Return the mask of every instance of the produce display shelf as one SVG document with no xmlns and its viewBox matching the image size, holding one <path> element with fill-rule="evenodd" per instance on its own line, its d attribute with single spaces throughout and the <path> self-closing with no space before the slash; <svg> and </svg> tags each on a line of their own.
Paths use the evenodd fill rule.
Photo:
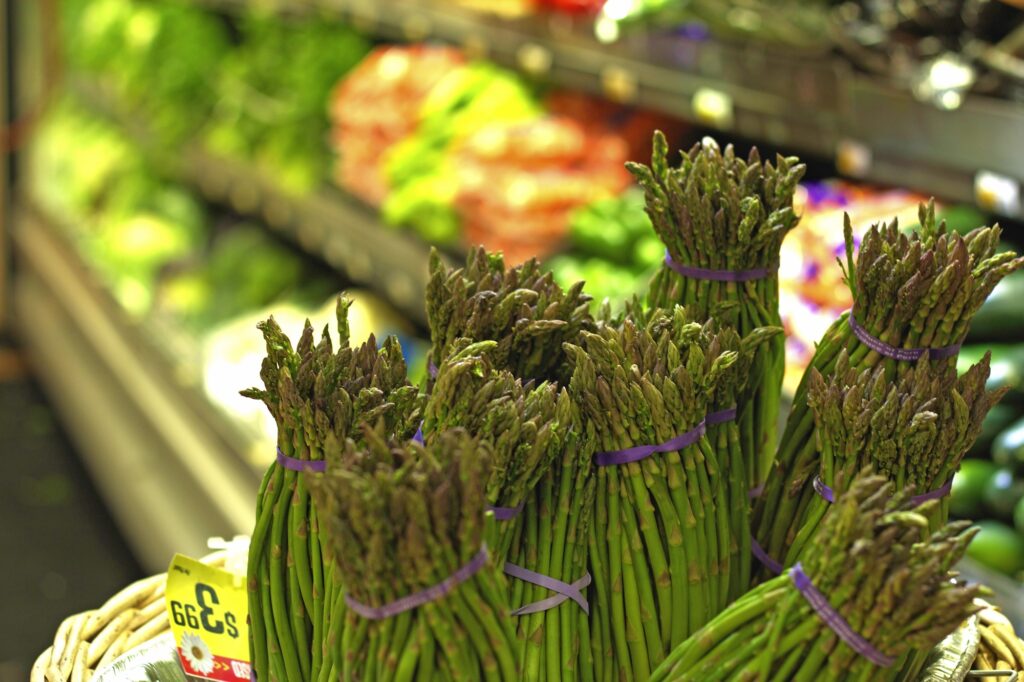
<svg viewBox="0 0 1024 682">
<path fill-rule="evenodd" d="M 428 276 L 429 246 L 408 233 L 383 225 L 374 209 L 340 190 L 326 186 L 303 196 L 296 196 L 282 190 L 273 179 L 243 163 L 215 156 L 194 148 L 185 153 L 181 169 L 181 180 L 197 188 L 212 201 L 229 205 L 239 214 L 257 217 L 272 229 L 292 240 L 308 252 L 322 259 L 357 284 L 364 285 L 384 296 L 408 318 L 422 325 L 427 325 L 424 297 Z"/>
<path fill-rule="evenodd" d="M 304 194 L 285 191 L 272 176 L 245 162 L 212 154 L 196 145 L 189 145 L 174 159 L 161 159 L 160 166 L 177 180 L 199 190 L 210 200 L 230 207 L 239 214 L 255 218 L 336 269 L 353 282 L 367 287 L 384 296 L 409 319 L 421 325 L 427 325 L 424 297 L 427 282 L 430 247 L 410 232 L 384 225 L 375 209 L 340 189 L 326 185 Z M 79 78 L 72 80 L 70 90 L 97 111 L 110 119 L 145 149 L 151 147 L 152 138 L 143 122 L 147 118 L 140 113 L 128 111 L 102 83 Z"/>
<path fill-rule="evenodd" d="M 19 265 L 14 285 L 14 313 L 41 382 L 77 445 L 84 461 L 124 535 L 147 570 L 164 570 L 172 553 L 181 551 L 197 556 L 205 554 L 208 537 L 227 537 L 250 532 L 261 470 L 252 448 L 256 441 L 206 400 L 198 386 L 187 378 L 183 368 L 155 338 L 160 332 L 130 318 L 82 261 L 55 219 L 24 198 L 16 211 L 12 234 Z"/>
<path fill-rule="evenodd" d="M 230 12 L 252 5 L 295 14 L 302 11 L 332 12 L 364 31 L 388 39 L 404 41 L 437 40 L 463 46 L 467 51 L 548 82 L 599 94 L 612 100 L 651 108 L 737 136 L 835 160 L 839 172 L 858 179 L 900 185 L 950 200 L 967 202 L 1008 217 L 1024 218 L 1024 170 L 1015 151 L 1024 148 L 1024 104 L 969 94 L 958 108 L 948 111 L 918 100 L 907 91 L 855 71 L 842 57 L 827 50 L 810 52 L 721 41 L 698 32 L 624 29 L 620 40 L 605 45 L 595 37 L 593 19 L 576 20 L 559 14 L 518 18 L 491 16 L 447 2 L 420 0 L 200 0 L 204 4 Z"/>
</svg>

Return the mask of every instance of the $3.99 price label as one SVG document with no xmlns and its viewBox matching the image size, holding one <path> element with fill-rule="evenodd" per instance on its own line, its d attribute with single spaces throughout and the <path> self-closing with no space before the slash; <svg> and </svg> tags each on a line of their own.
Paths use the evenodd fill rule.
<svg viewBox="0 0 1024 682">
<path fill-rule="evenodd" d="M 175 555 L 168 570 L 166 601 L 170 625 L 174 635 L 182 665 L 186 673 L 198 678 L 227 682 L 251 679 L 247 624 L 247 598 L 244 577 L 202 563 L 182 555 Z"/>
</svg>

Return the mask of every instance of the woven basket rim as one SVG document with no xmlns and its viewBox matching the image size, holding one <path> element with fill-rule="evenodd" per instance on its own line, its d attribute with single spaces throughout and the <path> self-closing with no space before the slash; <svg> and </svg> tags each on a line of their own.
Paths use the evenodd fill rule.
<svg viewBox="0 0 1024 682">
<path fill-rule="evenodd" d="M 64 619 L 55 633 L 53 644 L 41 653 L 31 668 L 30 682 L 63 682 L 85 680 L 95 671 L 129 650 L 155 638 L 169 629 L 164 597 L 167 573 L 161 573 L 138 580 L 119 591 L 98 608 L 71 615 Z M 203 563 L 213 566 L 225 566 L 229 553 L 224 549 L 200 558 Z"/>
</svg>

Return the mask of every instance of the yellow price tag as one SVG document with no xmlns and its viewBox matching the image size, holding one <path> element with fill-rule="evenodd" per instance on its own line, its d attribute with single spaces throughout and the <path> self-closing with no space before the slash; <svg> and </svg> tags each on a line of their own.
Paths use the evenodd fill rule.
<svg viewBox="0 0 1024 682">
<path fill-rule="evenodd" d="M 233 682 L 252 679 L 249 655 L 247 615 L 247 598 L 244 577 L 207 565 L 183 555 L 175 555 L 168 570 L 166 597 L 168 617 L 185 673 L 202 679 Z"/>
</svg>

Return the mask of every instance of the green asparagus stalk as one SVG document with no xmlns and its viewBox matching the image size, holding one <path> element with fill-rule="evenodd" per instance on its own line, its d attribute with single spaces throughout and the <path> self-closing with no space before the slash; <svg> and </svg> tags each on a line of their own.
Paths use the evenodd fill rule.
<svg viewBox="0 0 1024 682">
<path fill-rule="evenodd" d="M 317 344 L 308 321 L 295 348 L 272 318 L 260 326 L 268 348 L 261 372 L 264 388 L 244 390 L 243 395 L 263 401 L 278 423 L 278 447 L 283 455 L 302 461 L 322 461 L 324 443 L 330 438 L 336 440 L 359 435 L 355 428 L 360 420 L 380 421 L 388 431 L 407 437 L 414 431 L 422 413 L 422 398 L 406 378 L 406 367 L 397 340 L 389 338 L 379 350 L 373 336 L 358 347 L 350 347 L 347 319 L 348 302 L 340 298 L 337 308 L 339 344 L 337 352 L 326 328 Z M 334 601 L 336 582 L 332 562 L 324 560 L 315 505 L 311 504 L 305 481 L 297 472 L 273 463 L 267 470 L 257 503 L 257 519 L 250 546 L 248 588 L 250 611 L 252 660 L 258 678 L 271 680 L 302 679 L 317 680 L 329 673 L 332 662 L 325 658 L 325 644 L 332 633 L 331 620 L 338 609 Z"/>
<path fill-rule="evenodd" d="M 598 466 L 594 516 L 599 521 L 591 535 L 591 569 L 596 587 L 590 620 L 594 660 L 601 660 L 599 679 L 645 679 L 670 649 L 724 607 L 729 590 L 732 527 L 728 516 L 727 475 L 706 435 L 702 435 L 691 445 L 620 465 Z M 638 325 L 628 318 L 619 325 L 603 324 L 597 333 L 584 333 L 583 346 L 566 345 L 575 366 L 569 390 L 594 432 L 596 451 L 606 452 L 662 443 L 700 427 L 719 386 L 740 355 L 736 332 L 719 332 L 713 323 L 693 323 L 680 306 L 670 312 L 654 311 Z"/>
<path fill-rule="evenodd" d="M 537 261 L 533 259 L 507 270 L 501 254 L 489 254 L 481 247 L 470 252 L 464 268 L 450 269 L 445 266 L 436 250 L 432 252 L 430 264 L 431 276 L 427 286 L 426 305 L 432 344 L 430 362 L 438 369 L 460 338 L 478 341 L 492 340 L 498 343 L 494 353 L 495 365 L 524 380 L 567 380 L 569 371 L 562 345 L 565 341 L 576 342 L 581 330 L 593 330 L 594 323 L 589 311 L 590 297 L 582 293 L 582 281 L 565 292 L 555 283 L 551 274 L 542 272 Z"/>
<path fill-rule="evenodd" d="M 763 682 L 769 680 L 868 680 L 886 682 L 903 678 L 903 663 L 914 649 L 928 650 L 979 608 L 973 602 L 982 587 L 951 582 L 950 568 L 960 559 L 975 532 L 964 522 L 951 523 L 929 535 L 927 516 L 939 502 L 933 500 L 915 508 L 907 492 L 895 492 L 883 476 L 869 476 L 865 470 L 845 493 L 841 495 L 817 531 L 802 558 L 803 571 L 835 612 L 877 651 L 894 660 L 894 665 L 881 667 L 847 645 L 796 588 L 790 575 L 782 575 L 764 582 L 733 603 L 698 632 L 674 649 L 652 676 L 650 681 L 739 679 Z"/>
<path fill-rule="evenodd" d="M 844 350 L 838 358 L 834 375 L 827 381 L 812 368 L 807 397 L 814 416 L 821 457 L 817 479 L 837 494 L 865 467 L 887 478 L 897 490 L 910 489 L 917 495 L 940 491 L 949 481 L 980 431 L 985 415 L 1007 390 L 985 391 L 990 368 L 988 355 L 958 379 L 955 368 L 940 366 L 923 358 L 894 384 L 885 382 L 884 367 L 859 372 L 851 367 Z M 830 503 L 814 491 L 812 481 L 802 495 L 808 501 L 791 521 L 786 544 L 776 556 L 785 556 L 784 565 L 791 565 L 812 549 L 809 545 L 828 509 Z M 930 527 L 935 531 L 948 521 L 948 506 L 939 503 L 929 517 Z"/>
<path fill-rule="evenodd" d="M 588 541 L 595 488 L 592 465 L 594 434 L 587 432 L 574 404 L 570 403 L 571 425 L 558 458 L 526 500 L 519 531 L 515 536 L 508 559 L 516 565 L 571 585 L 588 573 Z M 553 608 L 516 617 L 521 675 L 523 680 L 570 681 L 593 682 L 599 662 L 593 659 L 588 615 L 575 601 L 567 600 Z M 512 580 L 510 602 L 514 610 L 554 596 L 551 590 L 519 580 Z M 586 596 L 592 591 L 584 587 L 581 592 Z M 564 391 L 559 397 L 569 398 Z"/>
<path fill-rule="evenodd" d="M 1024 265 L 1024 260 L 1011 252 L 995 253 L 1000 233 L 999 226 L 978 228 L 965 236 L 946 232 L 945 223 L 936 221 L 932 201 L 919 208 L 920 227 L 909 235 L 900 231 L 896 220 L 871 226 L 864 237 L 854 264 L 852 230 L 848 215 L 845 222 L 846 256 L 844 267 L 854 300 L 852 313 L 860 326 L 877 339 L 899 349 L 947 348 L 963 341 L 972 317 L 1001 278 Z M 827 378 L 833 376 L 840 354 L 844 352 L 851 368 L 860 371 L 883 367 L 885 382 L 893 382 L 914 370 L 914 364 L 887 358 L 861 341 L 851 326 L 849 313 L 844 314 L 826 332 L 795 395 L 772 472 L 753 510 L 754 537 L 769 553 L 782 551 L 789 542 L 786 538 L 791 521 L 808 502 L 807 484 L 820 470 L 814 419 L 808 404 L 808 390 L 812 370 Z M 955 367 L 955 356 L 930 361 L 939 366 Z"/>
<path fill-rule="evenodd" d="M 475 559 L 485 544 L 485 489 L 492 458 L 491 448 L 458 429 L 446 431 L 425 447 L 415 442 L 385 438 L 382 430 L 366 430 L 362 447 L 350 439 L 338 451 L 324 476 L 307 476 L 347 598 L 376 609 L 445 582 Z M 520 679 L 515 658 L 514 636 L 499 567 L 490 558 L 483 567 L 416 607 L 367 618 L 351 606 L 345 613 L 337 660 L 342 661 L 341 680 L 475 679 L 510 682 Z"/>
<path fill-rule="evenodd" d="M 655 132 L 650 166 L 630 162 L 627 166 L 645 190 L 648 213 L 674 264 L 718 271 L 767 271 L 761 276 L 738 282 L 716 281 L 682 275 L 667 264 L 662 265 L 650 284 L 647 303 L 653 308 L 683 305 L 696 320 L 716 319 L 735 328 L 743 337 L 759 327 L 780 327 L 778 273 L 781 242 L 799 220 L 793 209 L 793 194 L 806 169 L 795 157 L 778 156 L 775 162 L 763 161 L 754 147 L 746 160 L 736 155 L 731 144 L 723 152 L 711 137 L 682 153 L 679 167 L 669 166 L 667 141 L 662 133 Z M 765 479 L 775 451 L 780 394 L 784 369 L 784 337 L 776 336 L 759 348 L 750 371 L 759 381 L 749 383 L 739 402 L 740 444 L 752 488 Z"/>
<path fill-rule="evenodd" d="M 559 391 L 556 384 L 543 382 L 535 386 L 526 386 L 509 371 L 496 369 L 493 359 L 501 342 L 487 341 L 473 343 L 461 338 L 452 345 L 452 354 L 440 365 L 433 391 L 426 403 L 422 434 L 428 444 L 439 434 L 460 427 L 492 448 L 493 462 L 485 491 L 486 503 L 490 508 L 521 509 L 537 484 L 566 449 L 566 442 L 573 423 L 573 407 L 566 390 Z M 504 561 L 523 517 L 522 513 L 498 523 L 498 540 L 492 551 L 497 560 Z"/>
<path fill-rule="evenodd" d="M 458 340 L 439 369 L 433 391 L 425 406 L 424 437 L 429 446 L 436 436 L 459 426 L 491 447 L 493 462 L 486 485 L 485 498 L 489 509 L 521 510 L 498 522 L 492 552 L 500 566 L 507 557 L 513 564 L 571 584 L 586 573 L 586 534 L 590 508 L 580 509 L 593 495 L 589 448 L 578 442 L 581 422 L 568 393 L 550 382 L 527 388 L 508 371 L 494 369 L 492 360 L 498 341 L 473 342 Z M 574 601 L 568 601 L 552 609 L 517 617 L 517 655 L 524 680 L 538 680 L 564 675 L 579 680 L 581 625 L 586 633 L 586 615 Z M 551 591 L 516 578 L 508 582 L 510 601 L 516 608 L 551 596 Z M 587 636 L 586 661 L 591 657 Z M 559 462 L 566 468 L 557 472 Z"/>
</svg>

